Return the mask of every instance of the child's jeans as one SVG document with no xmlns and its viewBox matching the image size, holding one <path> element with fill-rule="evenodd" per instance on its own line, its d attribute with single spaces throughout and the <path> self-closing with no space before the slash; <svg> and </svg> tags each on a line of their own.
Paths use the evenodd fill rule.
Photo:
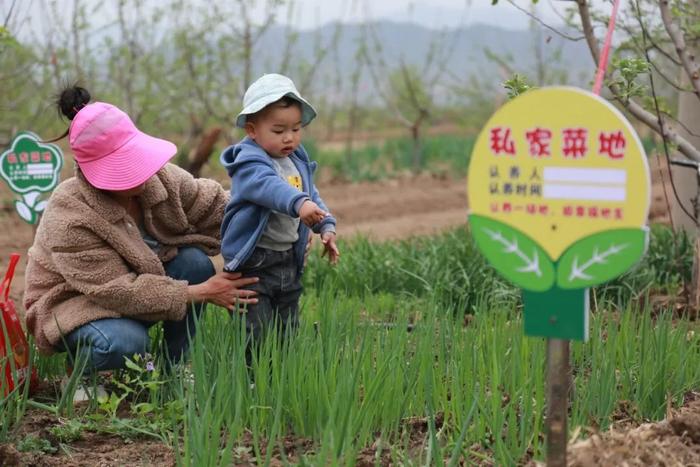
<svg viewBox="0 0 700 467">
<path fill-rule="evenodd" d="M 253 342 L 259 342 L 264 336 L 267 329 L 276 326 L 281 335 L 292 332 L 298 327 L 299 317 L 299 301 L 302 291 L 301 279 L 294 254 L 294 250 L 278 251 L 262 248 L 256 248 L 240 269 L 244 276 L 251 277 L 255 276 L 259 278 L 259 282 L 247 287 L 258 292 L 258 304 L 247 305 L 245 313 L 246 333 Z"/>
<path fill-rule="evenodd" d="M 76 329 L 65 336 L 65 347 L 69 353 L 70 364 L 86 361 L 86 372 L 125 368 L 125 357 L 132 358 L 134 354 L 144 354 L 150 351 L 150 342 L 148 330 L 155 322 L 149 322 L 128 318 L 108 318 L 93 321 Z M 216 273 L 211 261 L 202 250 L 192 247 L 180 247 L 176 257 L 164 265 L 166 275 L 175 279 L 188 281 L 190 285 L 204 282 Z M 202 303 L 188 311 L 183 321 L 163 321 L 165 352 L 172 363 L 180 360 L 188 348 L 189 340 L 195 336 L 195 314 L 201 310 Z"/>
</svg>

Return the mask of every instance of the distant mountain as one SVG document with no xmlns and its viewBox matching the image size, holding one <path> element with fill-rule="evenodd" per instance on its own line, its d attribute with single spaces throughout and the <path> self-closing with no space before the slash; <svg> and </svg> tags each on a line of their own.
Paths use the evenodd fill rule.
<svg viewBox="0 0 700 467">
<path fill-rule="evenodd" d="M 443 27 L 457 28 L 466 25 L 478 23 L 486 24 L 512 30 L 523 30 L 528 28 L 530 18 L 522 12 L 506 2 L 502 2 L 497 6 L 492 6 L 490 1 L 472 2 L 468 8 L 451 7 L 436 5 L 432 2 L 425 3 L 421 2 L 412 3 L 410 7 L 402 7 L 381 16 L 377 19 L 391 20 L 397 22 L 405 22 L 418 23 L 430 28 Z M 549 24 L 560 26 L 561 21 L 549 8 L 538 6 L 536 10 L 538 17 L 542 18 Z"/>
<path fill-rule="evenodd" d="M 537 52 L 548 76 L 555 72 L 559 77 L 556 82 L 587 87 L 594 74 L 594 65 L 584 41 L 568 41 L 546 29 L 514 29 L 478 23 L 442 28 L 431 26 L 431 13 L 440 17 L 465 14 L 457 9 L 418 7 L 412 12 L 405 13 L 410 18 L 422 14 L 425 20 L 421 25 L 416 22 L 379 20 L 369 23 L 381 46 L 381 54 L 374 49 L 374 44 L 365 37 L 368 25 L 360 23 L 329 23 L 314 29 L 294 29 L 284 25 L 276 25 L 269 28 L 255 44 L 253 70 L 254 78 L 263 73 L 282 71 L 283 58 L 288 47 L 292 52 L 292 64 L 285 70 L 300 86 L 304 83 L 302 77 L 308 74 L 308 65 L 314 62 L 319 48 L 334 47 L 315 70 L 309 89 L 317 96 L 323 96 L 331 100 L 344 101 L 350 94 L 350 76 L 357 67 L 357 50 L 363 42 L 368 45 L 374 58 L 380 54 L 390 73 L 403 62 L 424 71 L 431 50 L 437 45 L 441 51 L 450 53 L 443 79 L 433 93 L 438 100 L 446 103 L 455 87 L 467 88 L 477 79 L 480 89 L 497 89 L 512 71 L 525 75 L 533 84 L 538 84 Z M 119 32 L 116 27 L 101 29 L 90 35 L 88 49 L 104 51 L 106 40 L 119 41 Z M 377 88 L 365 67 L 360 80 L 360 98 L 366 103 L 377 102 Z M 215 58 L 230 57 L 228 62 L 216 65 L 230 68 L 230 74 L 236 76 L 241 74 L 240 50 L 231 49 Z M 509 16 L 515 14 L 509 9 L 488 9 L 492 18 L 494 11 L 504 12 L 504 24 L 510 24 Z M 205 38 L 212 46 L 219 40 L 213 32 Z M 161 48 L 167 57 L 172 55 L 167 39 Z M 337 70 L 345 75 L 338 86 Z M 157 34 L 167 38 L 168 31 L 163 29 Z M 506 66 L 499 65 L 496 55 Z M 339 38 L 333 47 L 333 37 Z"/>
<path fill-rule="evenodd" d="M 371 24 L 382 46 L 382 56 L 389 68 L 398 66 L 402 61 L 422 69 L 435 40 L 439 37 L 442 49 L 451 51 L 445 78 L 450 80 L 452 85 L 459 84 L 460 79 L 467 84 L 473 77 L 484 83 L 501 83 L 508 75 L 504 68 L 488 57 L 489 52 L 503 58 L 513 71 L 524 74 L 534 82 L 537 77 L 536 47 L 540 49 L 541 61 L 548 72 L 557 71 L 563 75 L 565 84 L 587 86 L 594 73 L 594 65 L 584 41 L 570 42 L 545 30 L 538 33 L 530 30 L 511 30 L 489 25 L 477 24 L 439 31 L 415 23 L 380 21 Z M 330 84 L 336 74 L 334 69 L 346 70 L 348 77 L 357 65 L 355 54 L 367 31 L 363 25 L 334 23 L 312 30 L 296 31 L 297 37 L 292 50 L 297 64 L 313 62 L 314 51 L 318 46 L 331 44 L 334 34 L 340 33 L 336 48 L 337 57 L 330 53 L 316 70 L 313 91 L 330 96 L 338 92 Z M 256 45 L 256 61 L 255 74 L 278 71 L 289 33 L 286 28 L 279 26 L 269 29 Z M 365 72 L 362 76 L 363 95 L 369 99 L 373 99 L 371 76 Z M 340 90 L 339 98 L 343 98 L 348 90 Z M 298 79 L 294 70 L 293 66 L 289 74 Z M 447 97 L 446 91 L 437 94 Z"/>
</svg>

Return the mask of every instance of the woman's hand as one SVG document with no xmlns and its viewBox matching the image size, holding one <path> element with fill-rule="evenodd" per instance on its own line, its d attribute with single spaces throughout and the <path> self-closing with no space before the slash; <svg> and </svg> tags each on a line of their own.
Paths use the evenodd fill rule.
<svg viewBox="0 0 700 467">
<path fill-rule="evenodd" d="M 256 283 L 260 280 L 256 277 L 242 277 L 242 273 L 219 272 L 201 284 L 192 285 L 188 286 L 188 301 L 193 302 L 209 302 L 228 309 L 229 310 L 235 310 L 237 305 L 250 304 L 254 304 L 258 302 L 256 296 L 257 292 L 245 289 L 242 287 Z"/>
</svg>

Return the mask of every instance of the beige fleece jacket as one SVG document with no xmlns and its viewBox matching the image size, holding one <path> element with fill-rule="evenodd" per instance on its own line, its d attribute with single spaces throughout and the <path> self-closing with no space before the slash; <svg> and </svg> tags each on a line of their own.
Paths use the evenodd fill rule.
<svg viewBox="0 0 700 467">
<path fill-rule="evenodd" d="M 80 173 L 60 184 L 51 196 L 29 252 L 24 300 L 28 330 L 34 337 L 40 353 L 53 353 L 62 336 L 87 323 L 98 319 L 126 317 L 149 321 L 183 319 L 187 308 L 187 282 L 175 280 L 164 275 L 163 263 L 177 255 L 177 246 L 188 245 L 197 246 L 212 256 L 220 251 L 220 227 L 228 194 L 216 181 L 194 178 L 181 168 L 169 163 L 147 182 L 143 194 L 139 196 L 145 230 L 163 245 L 158 256 L 144 243 L 138 227 L 122 207 L 106 194 L 90 185 Z"/>
</svg>

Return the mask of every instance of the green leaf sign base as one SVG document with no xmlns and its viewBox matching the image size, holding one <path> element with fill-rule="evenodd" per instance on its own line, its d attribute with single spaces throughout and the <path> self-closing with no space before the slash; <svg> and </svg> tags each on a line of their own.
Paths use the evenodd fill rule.
<svg viewBox="0 0 700 467">
<path fill-rule="evenodd" d="M 643 255 L 647 246 L 648 233 L 646 229 L 633 229 L 627 228 L 604 231 L 584 238 L 576 242 L 565 251 L 557 263 L 557 285 L 562 288 L 569 289 L 578 289 L 600 284 L 619 276 L 632 267 Z"/>
<path fill-rule="evenodd" d="M 556 278 L 554 264 L 541 246 L 534 240 L 511 226 L 483 216 L 471 215 L 469 218 L 472 234 L 480 251 L 484 254 L 489 262 L 501 275 L 514 284 L 524 289 L 536 291 L 545 291 L 550 289 L 554 283 Z"/>
<path fill-rule="evenodd" d="M 469 218 L 472 234 L 479 249 L 494 268 L 505 278 L 523 290 L 523 299 L 525 306 L 525 333 L 529 335 L 565 339 L 586 340 L 588 331 L 588 288 L 608 281 L 622 274 L 634 265 L 644 255 L 648 240 L 648 228 L 623 228 L 607 230 L 584 237 L 570 245 L 559 258 L 552 259 L 538 242 L 512 226 L 484 216 L 472 214 Z"/>
<path fill-rule="evenodd" d="M 523 290 L 522 296 L 524 305 L 524 327 L 526 335 L 553 338 L 577 340 L 587 340 L 588 336 L 589 304 L 589 289 L 573 289 L 567 290 L 555 287 L 545 292 L 536 292 Z"/>
</svg>

